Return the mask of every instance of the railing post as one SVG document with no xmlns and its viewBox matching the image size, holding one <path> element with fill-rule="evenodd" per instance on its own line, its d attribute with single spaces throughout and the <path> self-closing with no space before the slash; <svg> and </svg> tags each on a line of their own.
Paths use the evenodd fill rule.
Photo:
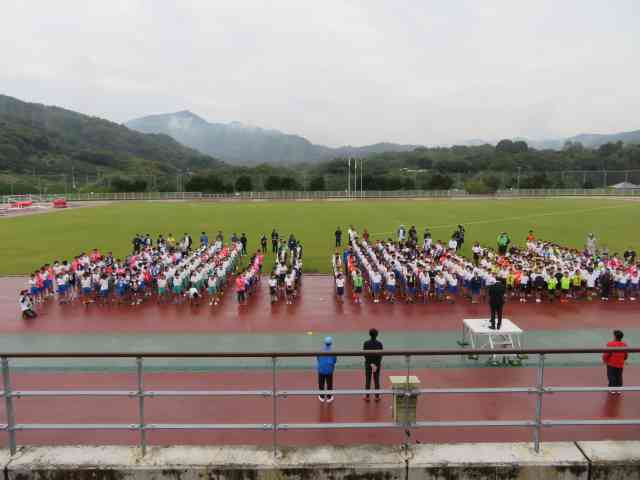
<svg viewBox="0 0 640 480">
<path fill-rule="evenodd" d="M 138 388 L 137 397 L 138 395 L 139 417 L 140 448 L 142 456 L 146 455 L 147 440 L 146 436 L 144 412 L 144 386 L 143 357 L 136 357 L 136 358 Z"/>
<path fill-rule="evenodd" d="M 411 430 L 411 421 L 409 415 L 410 386 L 410 379 L 409 379 L 411 367 L 411 358 L 410 354 L 405 356 L 406 368 L 406 380 L 404 396 L 404 410 L 405 420 L 404 424 L 406 441 L 405 444 L 405 448 L 408 450 L 410 444 Z"/>
<path fill-rule="evenodd" d="M 277 357 L 273 355 L 272 360 L 272 442 L 273 452 L 274 458 L 277 457 L 278 450 L 277 437 L 278 423 L 277 412 L 277 392 L 276 387 L 277 361 Z"/>
<path fill-rule="evenodd" d="M 536 407 L 535 418 L 534 441 L 534 449 L 537 454 L 540 450 L 540 437 L 542 422 L 542 413 L 544 390 L 544 367 L 545 355 L 540 353 L 539 358 L 537 374 L 537 389 Z"/>
<path fill-rule="evenodd" d="M 16 452 L 15 416 L 13 403 L 12 390 L 10 374 L 9 361 L 7 357 L 2 357 L 1 362 L 5 401 L 7 427 L 10 451 L 13 456 Z"/>
</svg>

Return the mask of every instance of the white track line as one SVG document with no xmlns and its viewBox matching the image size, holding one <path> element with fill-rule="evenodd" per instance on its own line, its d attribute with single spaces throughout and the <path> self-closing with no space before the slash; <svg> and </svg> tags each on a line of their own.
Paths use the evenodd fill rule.
<svg viewBox="0 0 640 480">
<path fill-rule="evenodd" d="M 634 204 L 624 204 L 626 205 L 621 205 L 598 207 L 588 209 L 542 213 L 513 217 L 505 217 L 497 219 L 470 221 L 463 221 L 453 224 L 429 226 L 429 230 L 443 229 L 448 228 L 454 228 L 461 224 L 464 226 L 471 225 L 498 223 L 507 221 L 522 220 L 530 218 L 539 217 L 563 215 L 572 215 L 582 213 L 588 213 L 601 210 L 606 210 L 629 207 Z M 396 231 L 389 231 L 385 232 L 370 233 L 370 235 L 383 235 L 396 233 Z"/>
</svg>

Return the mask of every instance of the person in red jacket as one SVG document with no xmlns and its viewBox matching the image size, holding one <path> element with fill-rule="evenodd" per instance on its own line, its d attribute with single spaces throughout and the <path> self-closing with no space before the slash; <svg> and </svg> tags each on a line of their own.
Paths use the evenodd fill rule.
<svg viewBox="0 0 640 480">
<path fill-rule="evenodd" d="M 608 388 L 623 387 L 623 370 L 625 362 L 628 357 L 628 353 L 624 352 L 604 352 L 602 358 L 607 368 Z M 606 344 L 607 348 L 620 348 L 627 347 L 626 343 L 622 341 L 624 336 L 623 332 L 619 330 L 615 330 L 613 333 L 614 339 Z M 617 391 L 609 391 L 609 394 L 614 395 L 620 395 L 621 392 Z"/>
</svg>

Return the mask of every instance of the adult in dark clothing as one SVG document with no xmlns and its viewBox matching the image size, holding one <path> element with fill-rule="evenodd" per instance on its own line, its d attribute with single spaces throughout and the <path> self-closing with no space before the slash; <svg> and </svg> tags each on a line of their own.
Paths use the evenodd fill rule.
<svg viewBox="0 0 640 480">
<path fill-rule="evenodd" d="M 500 329 L 502 321 L 503 308 L 505 300 L 504 298 L 506 289 L 505 285 L 502 279 L 497 279 L 497 281 L 488 288 L 490 310 L 491 308 L 490 329 Z M 497 326 L 496 323 L 496 315 L 497 317 Z"/>
<path fill-rule="evenodd" d="M 606 364 L 608 383 L 609 388 L 623 387 L 623 371 L 624 365 L 628 357 L 628 353 L 624 352 L 609 352 L 603 353 L 602 360 Z M 619 330 L 615 330 L 613 333 L 613 340 L 607 343 L 607 348 L 623 348 L 628 346 L 622 340 L 624 336 L 623 332 Z M 620 395 L 620 391 L 609 391 L 609 395 Z"/>
<path fill-rule="evenodd" d="M 461 250 L 463 246 L 465 239 L 465 230 L 463 226 L 464 225 L 458 225 L 457 238 L 457 250 Z"/>
<path fill-rule="evenodd" d="M 636 251 L 630 247 L 624 252 L 623 256 L 627 264 L 631 264 L 635 263 L 636 256 Z"/>
<path fill-rule="evenodd" d="M 290 251 L 291 254 L 295 254 L 294 253 L 297 247 L 297 242 L 294 235 L 292 234 L 291 234 L 288 241 L 288 247 Z"/>
<path fill-rule="evenodd" d="M 267 250 L 267 238 L 265 234 L 263 233 L 260 240 L 261 246 L 261 250 L 263 254 L 266 254 Z"/>
<path fill-rule="evenodd" d="M 418 239 L 416 227 L 413 225 L 412 225 L 409 231 L 409 238 L 413 240 L 417 243 L 417 237 Z"/>
<path fill-rule="evenodd" d="M 272 232 L 271 234 L 272 248 L 272 253 L 274 253 L 274 254 L 278 252 L 278 245 L 279 235 L 275 228 Z"/>
<path fill-rule="evenodd" d="M 247 244 L 248 240 L 245 233 L 242 233 L 240 240 L 240 241 L 242 245 L 242 251 L 241 253 L 243 256 L 247 254 Z"/>
<path fill-rule="evenodd" d="M 371 380 L 373 377 L 374 387 L 376 390 L 380 390 L 380 375 L 382 355 L 378 354 L 365 355 L 365 386 L 366 390 L 371 390 Z M 369 330 L 370 339 L 364 342 L 363 346 L 363 350 L 383 350 L 383 344 L 379 341 L 377 339 L 379 332 L 374 328 Z M 370 400 L 370 397 L 367 393 L 364 398 L 366 402 Z M 380 395 L 375 393 L 375 400 L 380 401 Z"/>
<path fill-rule="evenodd" d="M 342 244 L 342 232 L 340 227 L 338 226 L 335 232 L 334 231 L 335 239 L 335 245 L 336 247 L 340 247 Z"/>
<path fill-rule="evenodd" d="M 139 252 L 140 250 L 141 239 L 139 234 L 136 234 L 132 240 L 132 252 L 135 254 Z"/>
<path fill-rule="evenodd" d="M 608 300 L 610 295 L 612 280 L 611 274 L 607 270 L 599 279 L 601 294 L 601 298 L 604 300 Z"/>
</svg>

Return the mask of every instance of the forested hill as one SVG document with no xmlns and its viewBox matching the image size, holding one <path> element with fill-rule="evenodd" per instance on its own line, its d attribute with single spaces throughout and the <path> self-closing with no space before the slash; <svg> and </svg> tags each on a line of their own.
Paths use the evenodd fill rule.
<svg viewBox="0 0 640 480">
<path fill-rule="evenodd" d="M 208 169 L 223 165 L 219 160 L 182 145 L 167 135 L 157 134 L 145 134 L 131 130 L 124 126 L 100 118 L 88 116 L 57 107 L 25 102 L 0 94 L 0 171 L 19 173 L 57 173 L 70 171 L 72 167 L 78 173 L 96 173 L 98 168 L 102 172 L 171 173 L 188 169 Z"/>
</svg>

